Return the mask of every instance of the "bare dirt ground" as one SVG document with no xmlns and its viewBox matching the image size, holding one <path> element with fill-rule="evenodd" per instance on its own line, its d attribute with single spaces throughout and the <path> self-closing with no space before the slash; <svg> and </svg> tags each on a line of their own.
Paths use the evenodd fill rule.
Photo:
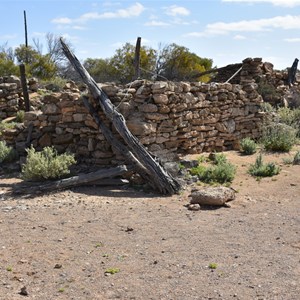
<svg viewBox="0 0 300 300">
<path fill-rule="evenodd" d="M 102 187 L 82 187 L 30 198 L 12 198 L 8 192 L 19 179 L 2 176 L 0 180 L 0 300 L 27 299 L 51 300 L 56 299 L 187 299 L 269 299 L 300 300 L 300 166 L 287 166 L 282 164 L 282 160 L 287 154 L 266 154 L 264 158 L 281 163 L 282 171 L 278 176 L 257 181 L 246 173 L 249 164 L 254 163 L 256 156 L 241 156 L 236 152 L 225 152 L 229 160 L 238 166 L 236 178 L 231 186 L 239 192 L 229 208 L 205 209 L 198 211 L 190 211 L 184 206 L 188 203 L 189 187 L 179 195 L 165 197 L 152 193 L 147 194 L 127 187 L 120 188 Z M 109 268 L 119 272 L 112 275 L 104 274 Z M 26 296 L 19 293 L 24 286 L 23 292 Z M 215 269 L 210 268 L 214 263 Z"/>
</svg>

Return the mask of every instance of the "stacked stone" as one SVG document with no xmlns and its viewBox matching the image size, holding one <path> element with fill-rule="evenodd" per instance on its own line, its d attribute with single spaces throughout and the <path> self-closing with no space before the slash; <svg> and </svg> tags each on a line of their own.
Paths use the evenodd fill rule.
<svg viewBox="0 0 300 300">
<path fill-rule="evenodd" d="M 237 144 L 240 139 L 247 136 L 258 137 L 261 121 L 261 117 L 258 112 L 261 99 L 256 90 L 256 84 L 252 82 L 246 82 L 243 86 L 229 83 L 213 84 L 192 83 L 154 82 L 139 80 L 125 87 L 118 87 L 112 84 L 100 85 L 114 104 L 117 110 L 122 113 L 131 132 L 155 155 L 166 160 L 171 159 L 178 153 L 199 153 L 203 151 L 209 151 L 231 149 Z M 76 154 L 77 159 L 82 162 L 100 165 L 112 165 L 123 159 L 114 155 L 109 144 L 108 144 L 84 106 L 78 90 L 72 87 L 63 92 L 49 94 L 44 97 L 41 111 L 26 112 L 25 117 L 25 130 L 21 130 L 16 139 L 16 147 L 19 152 L 23 152 L 29 138 L 34 147 L 38 149 L 52 145 L 60 152 L 69 151 Z M 100 113 L 101 118 L 110 129 L 114 130 L 104 114 Z M 28 129 L 33 126 L 32 132 Z"/>
<path fill-rule="evenodd" d="M 243 60 L 243 65 L 242 70 L 240 74 L 240 83 L 242 84 L 243 82 L 252 81 L 261 76 L 263 72 L 262 67 L 263 67 L 262 58 L 247 58 Z"/>
<path fill-rule="evenodd" d="M 16 112 L 22 108 L 23 98 L 21 98 L 21 83 L 19 78 L 15 76 L 3 76 L 5 77 L 0 77 L 0 120 L 2 120 L 16 115 Z"/>
</svg>

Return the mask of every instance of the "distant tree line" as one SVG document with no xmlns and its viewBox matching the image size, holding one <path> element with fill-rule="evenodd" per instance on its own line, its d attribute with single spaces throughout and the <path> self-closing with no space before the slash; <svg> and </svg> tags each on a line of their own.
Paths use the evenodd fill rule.
<svg viewBox="0 0 300 300">
<path fill-rule="evenodd" d="M 10 75 L 14 74 L 19 76 L 19 71 L 18 64 L 24 63 L 26 66 L 27 75 L 48 81 L 56 77 L 60 77 L 77 81 L 78 77 L 64 56 L 60 46 L 59 38 L 50 33 L 46 34 L 46 54 L 43 54 L 43 46 L 39 40 L 33 40 L 33 46 L 29 46 L 21 45 L 17 48 L 13 49 L 6 44 L 0 46 L 0 76 Z M 162 47 L 161 45 L 157 51 L 150 47 L 142 46 L 140 52 L 140 60 L 141 78 L 146 79 L 169 80 L 173 81 L 190 80 L 199 80 L 205 82 L 209 81 L 209 74 L 195 79 L 195 75 L 211 69 L 213 63 L 212 59 L 202 58 L 194 53 L 190 52 L 188 48 L 173 43 Z M 92 77 L 98 82 L 109 82 L 126 83 L 131 82 L 134 76 L 134 66 L 135 46 L 128 43 L 116 50 L 113 56 L 105 59 L 101 58 L 87 58 L 83 64 Z"/>
</svg>

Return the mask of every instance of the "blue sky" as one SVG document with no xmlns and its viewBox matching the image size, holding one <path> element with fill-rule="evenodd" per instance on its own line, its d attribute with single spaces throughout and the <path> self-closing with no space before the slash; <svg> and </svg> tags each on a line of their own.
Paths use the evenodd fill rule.
<svg viewBox="0 0 300 300">
<path fill-rule="evenodd" d="M 0 46 L 7 42 L 9 46 L 15 47 L 24 43 L 23 10 L 26 10 L 27 16 L 29 43 L 32 44 L 33 37 L 43 43 L 44 35 L 49 32 L 64 37 L 72 43 L 76 56 L 82 60 L 89 58 L 104 58 L 111 57 L 117 49 L 127 42 L 134 44 L 139 35 L 142 39 L 142 45 L 158 49 L 160 44 L 165 45 L 173 43 L 186 47 L 201 57 L 212 58 L 215 66 L 221 67 L 228 64 L 241 62 L 245 57 L 262 57 L 264 61 L 273 62 L 275 69 L 284 69 L 292 65 L 293 61 L 297 56 L 300 60 L 300 0 L 187 0 L 183 1 L 163 0 L 141 1 L 83 0 L 0 0 L 1 13 L 0 24 Z"/>
</svg>

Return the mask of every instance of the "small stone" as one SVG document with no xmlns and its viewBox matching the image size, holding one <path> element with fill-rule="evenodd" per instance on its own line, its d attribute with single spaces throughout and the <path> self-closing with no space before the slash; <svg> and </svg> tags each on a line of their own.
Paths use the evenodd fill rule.
<svg viewBox="0 0 300 300">
<path fill-rule="evenodd" d="M 19 293 L 20 295 L 24 296 L 28 296 L 28 292 L 26 286 L 22 287 Z"/>
<path fill-rule="evenodd" d="M 57 269 L 61 269 L 62 268 L 62 264 L 55 264 L 54 268 Z"/>
<path fill-rule="evenodd" d="M 131 227 L 127 227 L 125 231 L 126 232 L 132 232 L 134 229 Z"/>
<path fill-rule="evenodd" d="M 188 206 L 188 210 L 194 211 L 198 211 L 201 210 L 201 206 L 198 204 L 189 204 Z"/>
</svg>

